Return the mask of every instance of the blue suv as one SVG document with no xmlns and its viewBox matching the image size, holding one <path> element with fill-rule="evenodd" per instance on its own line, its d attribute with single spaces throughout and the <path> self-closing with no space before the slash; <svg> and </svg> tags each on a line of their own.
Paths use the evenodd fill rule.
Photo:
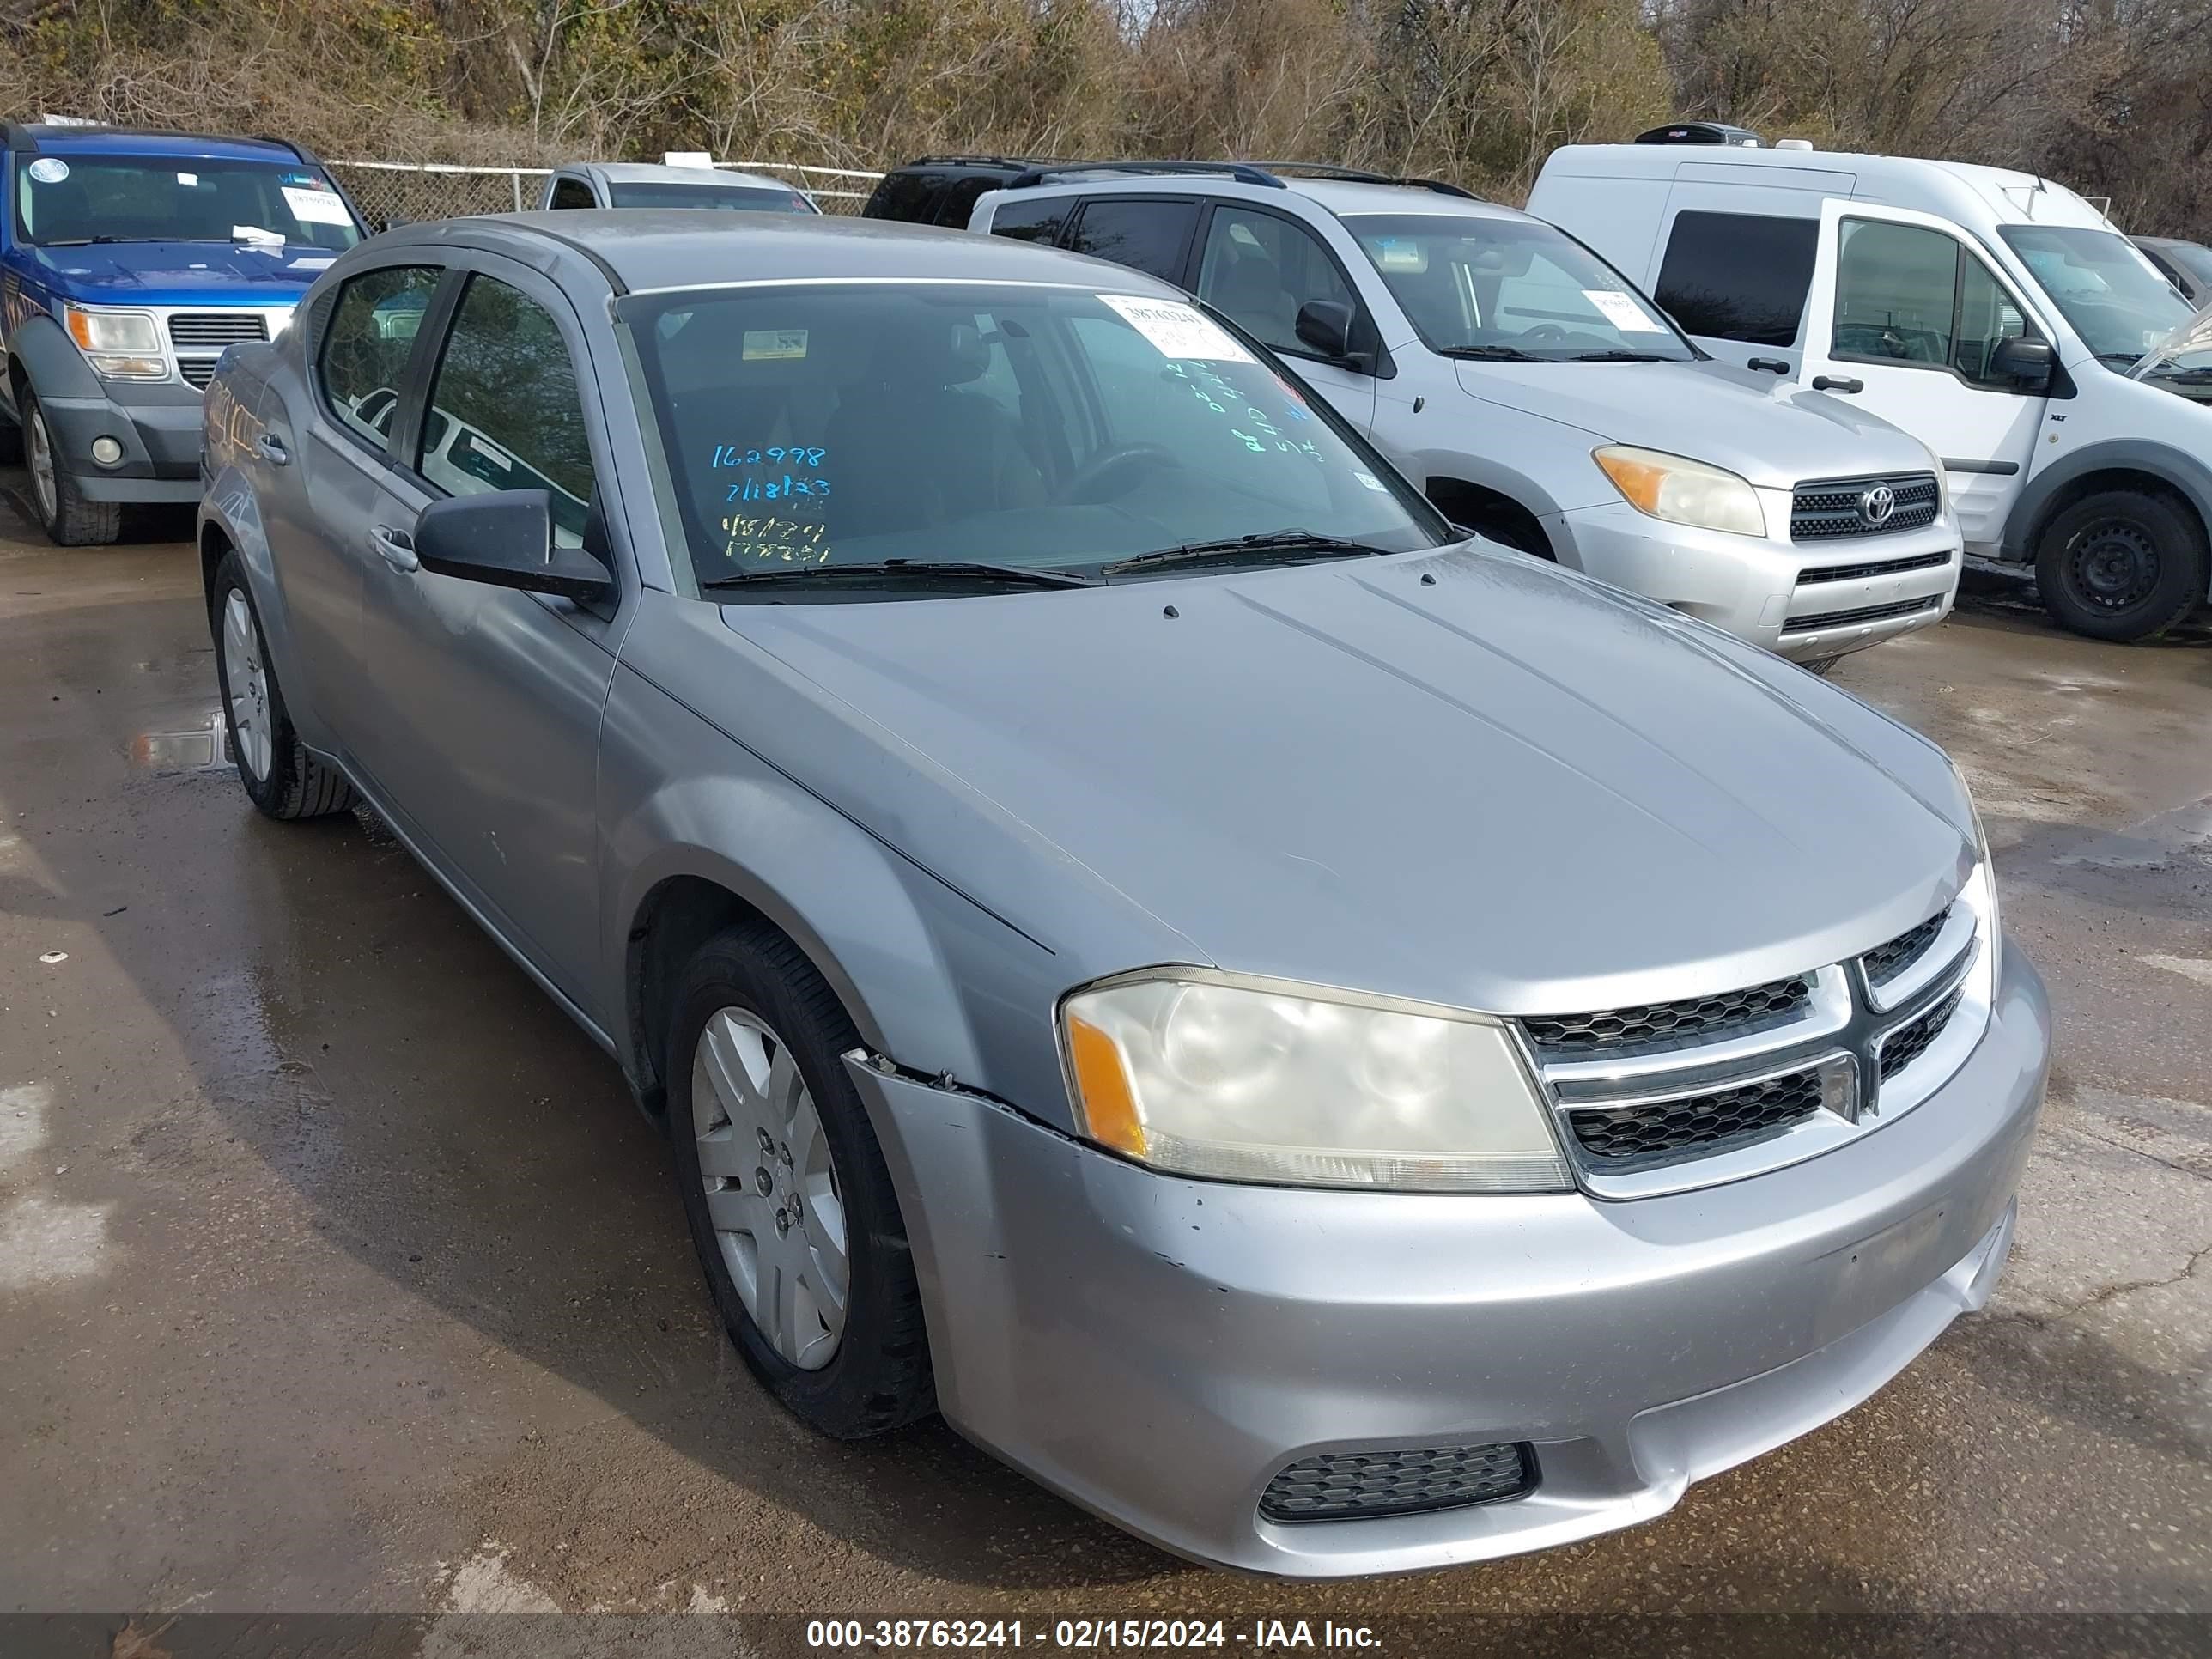
<svg viewBox="0 0 2212 1659">
<path fill-rule="evenodd" d="M 47 535 L 63 546 L 112 542 L 123 503 L 198 501 L 203 394 L 227 345 L 274 338 L 287 327 L 300 296 L 336 257 L 369 234 L 357 210 L 313 157 L 293 143 L 89 126 L 9 124 L 3 128 L 6 212 L 0 216 L 0 436 L 8 459 L 20 444 L 31 476 L 31 497 Z"/>
</svg>

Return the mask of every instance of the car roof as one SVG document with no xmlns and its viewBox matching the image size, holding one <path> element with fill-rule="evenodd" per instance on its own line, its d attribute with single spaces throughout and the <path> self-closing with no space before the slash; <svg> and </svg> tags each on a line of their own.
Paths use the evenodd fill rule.
<svg viewBox="0 0 2212 1659">
<path fill-rule="evenodd" d="M 297 162 L 306 153 L 287 142 L 271 139 L 216 137 L 165 130 L 21 123 L 6 128 L 9 148 L 58 155 L 154 156 L 177 156 L 198 159 Z"/>
<path fill-rule="evenodd" d="M 1224 173 L 1109 173 L 1103 171 L 1053 179 L 1037 185 L 998 192 L 1001 202 L 1018 201 L 1034 193 L 1066 194 L 1204 195 L 1280 206 L 1291 197 L 1303 197 L 1340 217 L 1368 215 L 1435 215 L 1525 221 L 1531 216 L 1516 209 L 1416 184 L 1370 183 L 1280 173 L 1279 185 L 1250 184 Z"/>
<path fill-rule="evenodd" d="M 1090 288 L 1098 291 L 1183 298 L 1182 290 L 1124 266 L 1037 244 L 975 235 L 967 231 L 837 216 L 714 213 L 682 209 L 554 210 L 477 216 L 417 224 L 369 240 L 342 263 L 347 268 L 378 249 L 451 243 L 505 252 L 543 265 L 552 245 L 573 249 L 626 291 L 694 288 L 723 283 L 871 280 L 1017 282 Z"/>
<path fill-rule="evenodd" d="M 563 164 L 559 172 L 593 174 L 611 183 L 658 182 L 703 185 L 726 185 L 773 188 L 797 191 L 798 187 L 768 175 L 726 168 L 652 163 L 593 161 Z"/>
</svg>

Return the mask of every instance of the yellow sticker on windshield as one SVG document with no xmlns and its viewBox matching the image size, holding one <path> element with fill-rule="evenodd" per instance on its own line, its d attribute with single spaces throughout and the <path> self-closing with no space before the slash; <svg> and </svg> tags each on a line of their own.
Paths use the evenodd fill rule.
<svg viewBox="0 0 2212 1659">
<path fill-rule="evenodd" d="M 743 361 L 803 360 L 807 355 L 808 331 L 805 329 L 781 329 L 776 330 L 747 331 L 743 335 L 742 356 Z"/>
</svg>

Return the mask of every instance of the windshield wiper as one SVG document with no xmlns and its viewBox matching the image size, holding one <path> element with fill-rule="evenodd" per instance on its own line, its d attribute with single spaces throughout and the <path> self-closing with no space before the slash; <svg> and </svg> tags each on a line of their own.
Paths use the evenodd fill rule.
<svg viewBox="0 0 2212 1659">
<path fill-rule="evenodd" d="M 1578 353 L 1567 361 L 1581 362 L 1639 362 L 1686 361 L 1668 355 L 1622 349 L 1607 349 Z"/>
<path fill-rule="evenodd" d="M 875 562 L 836 563 L 742 572 L 701 582 L 702 593 L 763 584 L 811 584 L 828 579 L 917 577 L 1037 586 L 1086 586 L 1100 585 L 1099 578 L 1079 573 L 979 562 L 892 559 Z"/>
<path fill-rule="evenodd" d="M 1506 361 L 1526 362 L 1547 361 L 1534 354 L 1512 346 L 1492 344 L 1437 347 L 1437 355 L 1445 357 L 1488 361 Z"/>
<path fill-rule="evenodd" d="M 1279 554 L 1326 556 L 1342 555 L 1374 556 L 1389 550 L 1364 543 L 1293 528 L 1277 532 L 1177 545 L 1109 562 L 1100 567 L 1103 576 L 1167 565 L 1205 562 L 1231 562 Z"/>
</svg>

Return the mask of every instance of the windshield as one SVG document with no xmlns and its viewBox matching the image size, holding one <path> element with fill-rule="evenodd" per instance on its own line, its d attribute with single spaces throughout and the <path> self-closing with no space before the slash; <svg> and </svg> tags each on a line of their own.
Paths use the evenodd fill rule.
<svg viewBox="0 0 2212 1659">
<path fill-rule="evenodd" d="M 2002 235 L 2094 354 L 2112 367 L 2125 370 L 2189 320 L 2191 307 L 2140 251 L 2117 233 L 2081 228 L 2014 226 L 2001 227 Z"/>
<path fill-rule="evenodd" d="M 617 208 L 673 208 L 806 213 L 814 210 L 805 198 L 793 190 L 779 187 L 649 182 L 614 182 L 610 187 L 611 205 Z"/>
<path fill-rule="evenodd" d="M 1115 562 L 1155 551 L 1295 530 L 1361 544 L 1330 556 L 1429 548 L 1453 539 L 1447 524 L 1320 403 L 1191 303 L 1025 284 L 900 285 L 866 283 L 636 295 L 620 304 L 643 367 L 696 574 L 702 584 L 773 571 L 777 598 L 836 565 L 958 561 L 1097 574 Z M 1279 545 L 1249 550 L 1251 563 L 1318 555 Z"/>
<path fill-rule="evenodd" d="M 1428 347 L 1448 355 L 1556 362 L 1643 358 L 1688 362 L 1698 355 L 1650 302 L 1595 254 L 1554 227 L 1530 221 L 1458 216 L 1348 216 L 1345 222 Z"/>
<path fill-rule="evenodd" d="M 15 204 L 19 235 L 26 241 L 46 246 L 92 242 L 210 241 L 315 247 L 336 252 L 353 246 L 362 236 L 346 203 L 319 170 L 294 164 L 208 161 L 187 157 L 63 156 L 49 155 L 19 161 Z"/>
</svg>

